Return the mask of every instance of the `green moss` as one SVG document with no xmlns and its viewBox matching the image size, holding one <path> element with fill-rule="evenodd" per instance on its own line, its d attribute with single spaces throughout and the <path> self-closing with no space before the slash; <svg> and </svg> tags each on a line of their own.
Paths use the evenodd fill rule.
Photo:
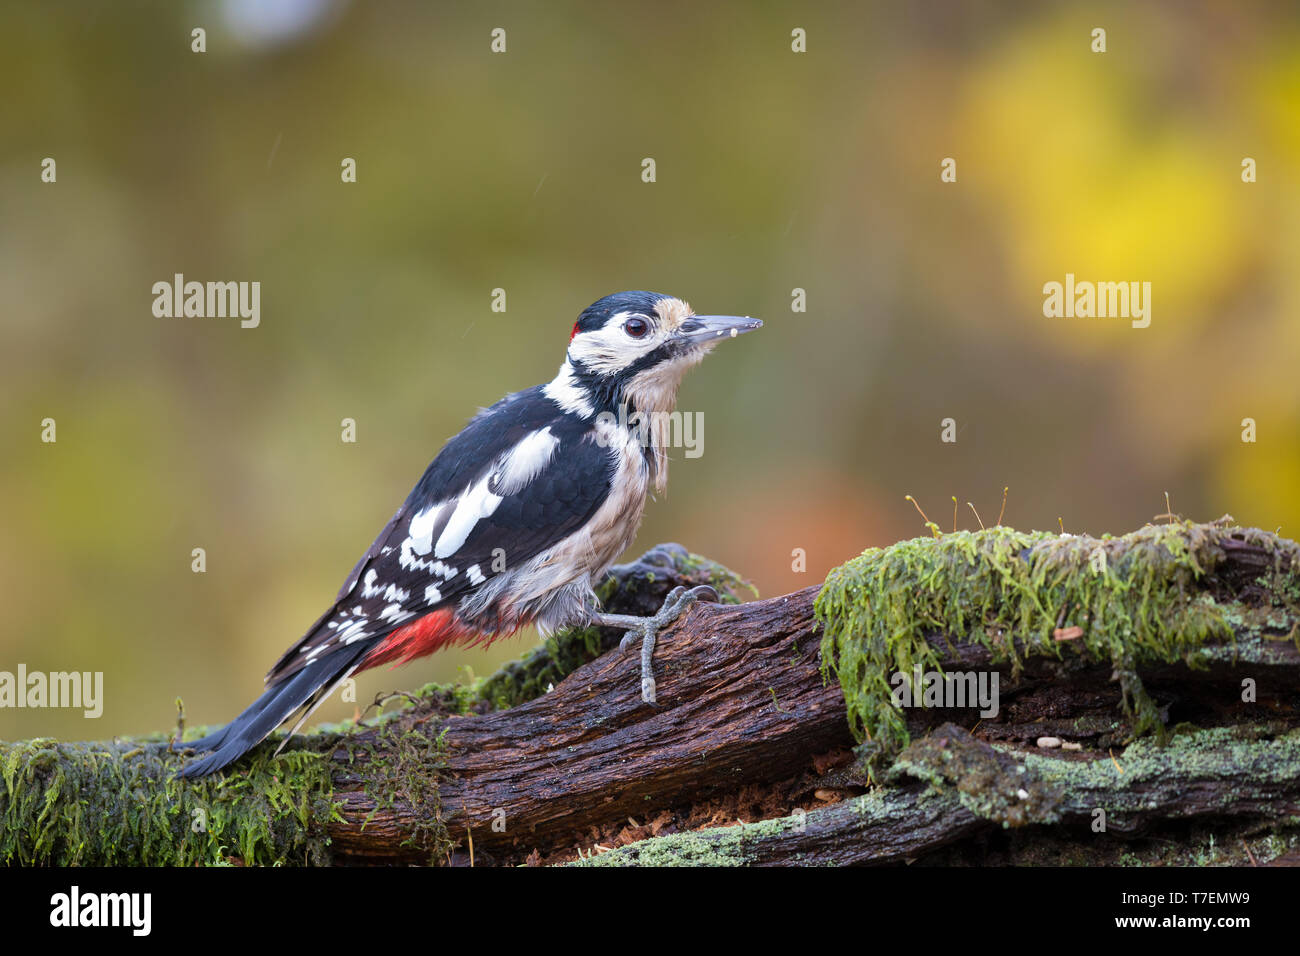
<svg viewBox="0 0 1300 956">
<path fill-rule="evenodd" d="M 138 865 L 142 859 L 158 865 L 219 865 L 235 859 L 250 865 L 328 863 L 327 822 L 338 818 L 327 760 L 318 749 L 296 749 L 273 757 L 273 748 L 262 748 L 226 775 L 185 781 L 174 775 L 184 760 L 161 743 L 133 741 L 64 745 L 47 738 L 0 745 L 0 863 L 26 865 Z"/>
<path fill-rule="evenodd" d="M 830 573 L 816 601 L 816 613 L 823 629 L 823 672 L 837 675 L 844 692 L 851 729 L 871 754 L 892 756 L 909 740 L 904 713 L 892 703 L 891 675 L 941 670 L 942 649 L 926 640 L 932 636 L 978 642 L 989 649 L 995 664 L 1010 664 L 1014 679 L 1027 656 L 1078 657 L 1111 662 L 1121 686 L 1123 707 L 1134 735 L 1165 732 L 1157 710 L 1143 688 L 1137 669 L 1146 663 L 1183 661 L 1192 666 L 1204 665 L 1199 651 L 1206 643 L 1231 641 L 1235 632 L 1222 607 L 1204 598 L 1198 586 L 1223 557 L 1221 542 L 1230 535 L 1263 546 L 1275 554 L 1272 584 L 1283 592 L 1296 576 L 1296 544 L 1253 529 L 1234 528 L 1227 519 L 1211 524 L 1180 523 L 1147 527 L 1119 538 L 1020 532 L 1003 527 L 907 541 L 882 549 L 871 549 Z M 1078 640 L 1054 640 L 1055 628 L 1081 627 Z M 1105 554 L 1104 566 L 1093 557 L 1099 552 Z"/>
<path fill-rule="evenodd" d="M 377 810 L 400 804 L 411 809 L 412 828 L 407 842 L 440 859 L 451 845 L 442 818 L 438 783 L 447 758 L 443 734 L 425 732 L 395 713 L 380 723 L 373 748 L 360 752 L 353 737 L 323 731 L 294 737 L 295 748 L 275 756 L 276 736 L 220 775 L 186 780 L 175 775 L 189 757 L 171 753 L 161 738 L 103 743 L 59 743 L 48 738 L 0 745 L 0 863 L 26 865 L 177 865 L 324 865 L 330 863 L 328 822 L 342 819 L 332 794 L 337 766 L 329 757 L 342 742 L 353 761 L 365 762 L 360 780 Z"/>
<path fill-rule="evenodd" d="M 414 821 L 402 845 L 415 847 L 428 853 L 431 863 L 440 862 L 456 843 L 449 835 L 442 814 L 440 782 L 447 765 L 446 727 L 434 735 L 429 727 L 417 728 L 411 720 L 390 720 L 380 728 L 371 747 L 361 752 L 348 740 L 348 765 L 360 769 L 365 793 L 372 803 L 373 809 L 362 825 L 362 831 L 378 812 L 401 806 L 411 811 L 405 816 Z"/>
</svg>

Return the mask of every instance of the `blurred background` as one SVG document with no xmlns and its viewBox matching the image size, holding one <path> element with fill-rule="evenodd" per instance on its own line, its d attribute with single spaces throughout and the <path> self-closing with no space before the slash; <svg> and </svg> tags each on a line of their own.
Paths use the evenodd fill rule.
<svg viewBox="0 0 1300 956">
<path fill-rule="evenodd" d="M 907 493 L 947 529 L 956 495 L 961 528 L 995 521 L 1008 485 L 1007 525 L 1094 533 L 1130 531 L 1166 509 L 1203 521 L 1224 514 L 1295 537 L 1300 525 L 1300 17 L 1291 3 L 544 4 L 228 0 L 224 2 L 5 4 L 0 13 L 0 596 L 0 669 L 104 671 L 106 706 L 98 721 L 67 710 L 0 710 L 0 737 L 96 738 L 169 728 L 182 695 L 191 724 L 224 722 L 260 692 L 262 674 L 316 617 L 439 448 L 479 406 L 554 376 L 577 312 L 610 291 L 645 288 L 682 296 L 702 311 L 760 315 L 764 331 L 723 346 L 684 382 L 679 408 L 705 413 L 703 457 L 675 452 L 670 495 L 650 505 L 634 552 L 670 539 L 734 567 L 768 596 L 819 583 L 827 570 L 863 549 L 926 533 Z M 1043 317 L 1043 283 L 1079 279 L 1152 282 L 1152 323 Z M 153 316 L 154 282 L 189 279 L 261 282 L 261 323 Z M 536 641 L 530 632 L 484 650 L 456 651 L 361 677 L 358 697 L 489 672 Z M 335 699 L 318 716 L 337 720 L 355 709 Z M 1242 183 L 1242 158 L 1257 161 L 1258 183 Z M 356 159 L 357 183 L 340 182 L 343 158 Z M 1107 30 L 1107 53 L 1091 52 L 1093 28 Z M 957 182 L 940 182 L 943 158 L 956 159 Z M 356 419 L 356 443 L 341 442 L 341 419 Z M 40 441 L 44 418 L 57 421 L 57 443 Z M 41 182 L 43 158 L 56 159 L 57 182 Z M 941 442 L 942 419 L 955 419 L 957 442 Z M 206 53 L 191 52 L 193 28 L 206 30 Z M 791 51 L 793 29 L 806 30 L 807 53 Z M 1257 421 L 1258 442 L 1240 440 L 1246 417 Z M 506 30 L 506 53 L 489 49 L 496 27 Z M 656 160 L 656 183 L 641 181 L 645 157 Z M 494 288 L 506 290 L 506 312 L 491 311 Z M 806 312 L 792 312 L 793 289 L 806 290 Z"/>
</svg>

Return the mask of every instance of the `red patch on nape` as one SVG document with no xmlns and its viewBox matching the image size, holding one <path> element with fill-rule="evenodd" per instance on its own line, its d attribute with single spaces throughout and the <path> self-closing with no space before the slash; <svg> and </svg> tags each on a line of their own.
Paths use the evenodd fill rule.
<svg viewBox="0 0 1300 956">
<path fill-rule="evenodd" d="M 570 343 L 574 339 L 579 332 L 579 324 L 575 322 L 570 337 Z"/>
</svg>

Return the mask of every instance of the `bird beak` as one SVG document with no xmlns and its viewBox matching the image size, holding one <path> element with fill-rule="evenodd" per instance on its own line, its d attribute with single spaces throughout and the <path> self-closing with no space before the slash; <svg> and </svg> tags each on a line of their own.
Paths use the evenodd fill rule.
<svg viewBox="0 0 1300 956">
<path fill-rule="evenodd" d="M 714 315 L 694 315 L 687 318 L 678 328 L 677 335 L 694 344 L 712 344 L 718 339 L 724 336 L 734 337 L 742 333 L 761 328 L 763 324 L 761 320 L 749 317 Z"/>
</svg>

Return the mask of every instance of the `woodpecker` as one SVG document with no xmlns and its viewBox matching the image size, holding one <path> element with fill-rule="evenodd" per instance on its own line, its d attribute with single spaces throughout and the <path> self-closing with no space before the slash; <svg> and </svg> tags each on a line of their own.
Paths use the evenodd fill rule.
<svg viewBox="0 0 1300 956">
<path fill-rule="evenodd" d="M 592 588 L 635 537 L 651 487 L 661 493 L 666 489 L 668 424 L 683 374 L 725 338 L 762 327 L 750 317 L 698 315 L 682 299 L 640 290 L 609 295 L 582 311 L 572 329 L 564 361 L 552 382 L 509 395 L 476 415 L 441 451 L 347 578 L 334 603 L 270 669 L 263 694 L 224 728 L 182 746 L 208 754 L 182 768 L 182 777 L 204 776 L 228 766 L 301 709 L 290 737 L 333 690 L 354 673 L 385 663 L 401 664 L 451 645 L 485 644 L 533 623 L 544 636 L 566 626 L 592 624 L 627 629 L 622 647 L 641 636 L 642 699 L 657 701 L 651 657 L 657 633 L 697 601 L 717 599 L 711 588 L 674 589 L 659 612 L 647 618 L 602 612 Z"/>
</svg>

